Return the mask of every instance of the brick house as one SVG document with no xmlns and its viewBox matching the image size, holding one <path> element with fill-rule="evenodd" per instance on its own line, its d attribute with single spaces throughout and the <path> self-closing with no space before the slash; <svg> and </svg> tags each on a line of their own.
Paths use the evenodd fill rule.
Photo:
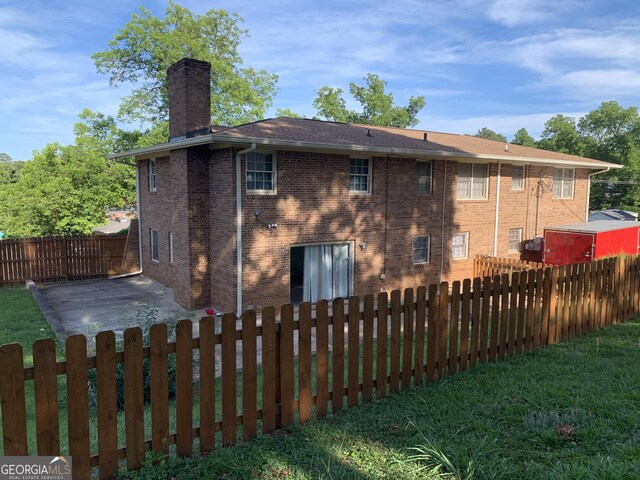
<svg viewBox="0 0 640 480">
<path fill-rule="evenodd" d="M 210 126 L 210 65 L 205 62 L 183 59 L 168 70 L 170 126 L 170 142 L 115 155 L 111 158 L 134 156 L 137 162 L 143 273 L 173 288 L 175 301 L 190 309 L 213 305 L 223 311 L 240 311 L 247 308 L 370 293 L 470 277 L 475 254 L 520 257 L 524 241 L 542 233 L 544 226 L 586 220 L 590 175 L 619 165 L 570 155 L 453 134 L 282 117 L 231 127 Z"/>
</svg>

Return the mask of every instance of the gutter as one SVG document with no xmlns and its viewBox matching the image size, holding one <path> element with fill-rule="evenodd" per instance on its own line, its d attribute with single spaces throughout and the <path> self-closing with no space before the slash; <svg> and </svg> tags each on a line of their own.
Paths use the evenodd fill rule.
<svg viewBox="0 0 640 480">
<path fill-rule="evenodd" d="M 493 256 L 497 258 L 498 244 L 498 238 L 499 218 L 500 196 L 501 172 L 501 163 L 499 160 L 497 163 L 498 168 L 497 173 L 497 182 L 496 189 L 497 187 L 496 196 L 495 214 L 494 231 L 494 241 Z"/>
<path fill-rule="evenodd" d="M 610 171 L 611 167 L 607 167 L 606 169 L 588 174 L 587 196 L 586 208 L 585 217 L 585 221 L 588 222 L 589 213 L 590 207 L 590 198 L 591 182 L 591 178 L 592 176 L 608 172 Z"/>
<path fill-rule="evenodd" d="M 412 158 L 435 159 L 461 159 L 465 161 L 474 160 L 483 163 L 499 161 L 532 164 L 555 165 L 564 165 L 572 167 L 589 168 L 598 168 L 606 164 L 608 168 L 622 168 L 622 165 L 601 162 L 597 165 L 578 161 L 561 159 L 551 159 L 511 156 L 501 156 L 437 150 L 430 151 L 405 148 L 373 147 L 359 145 L 339 144 L 333 144 L 318 142 L 292 141 L 254 137 L 234 137 L 226 135 L 210 134 L 132 150 L 110 155 L 106 158 L 112 159 L 140 155 L 148 155 L 160 152 L 213 143 L 242 144 L 251 144 L 280 147 L 289 147 L 305 149 L 344 152 L 352 152 L 408 156 Z"/>
<path fill-rule="evenodd" d="M 140 200 L 140 165 L 136 163 L 136 210 L 138 225 L 138 242 L 139 264 L 139 270 L 129 273 L 123 274 L 108 278 L 115 279 L 124 278 L 141 274 L 143 271 L 142 241 L 141 215 Z"/>
<path fill-rule="evenodd" d="M 249 148 L 237 152 L 236 157 L 236 215 L 237 229 L 236 233 L 237 237 L 237 303 L 236 314 L 239 319 L 242 313 L 243 298 L 242 297 L 243 277 L 242 232 L 242 204 L 241 200 L 242 190 L 241 179 L 242 181 L 241 170 L 241 155 L 251 152 L 256 151 L 256 143 L 252 143 Z"/>
</svg>

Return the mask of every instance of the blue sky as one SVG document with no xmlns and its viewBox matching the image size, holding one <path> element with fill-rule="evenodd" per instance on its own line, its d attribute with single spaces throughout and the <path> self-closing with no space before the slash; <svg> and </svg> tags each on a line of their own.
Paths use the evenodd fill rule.
<svg viewBox="0 0 640 480">
<path fill-rule="evenodd" d="M 279 92 L 268 115 L 273 115 L 276 107 L 287 107 L 305 116 L 314 116 L 312 102 L 319 87 L 326 85 L 348 89 L 349 82 L 360 82 L 369 71 L 387 80 L 398 104 L 405 104 L 410 96 L 421 95 L 427 97 L 418 128 L 472 134 L 484 125 L 510 137 L 523 126 L 537 139 L 549 117 L 559 113 L 577 117 L 612 99 L 626 106 L 640 106 L 640 3 L 636 0 L 489 0 L 431 1 L 409 0 L 377 1 L 226 0 L 222 1 L 183 0 L 181 4 L 199 14 L 210 8 L 220 8 L 240 14 L 251 35 L 240 48 L 245 64 L 279 74 Z M 90 54 L 101 50 L 137 8 L 137 4 L 126 0 L 0 1 L 0 150 L 17 159 L 26 159 L 50 142 L 71 143 L 77 115 L 84 107 L 115 115 L 121 97 L 129 92 L 128 87 L 110 88 L 107 77 L 96 73 Z M 167 3 L 161 1 L 143 1 L 139 3 L 162 17 Z"/>
</svg>

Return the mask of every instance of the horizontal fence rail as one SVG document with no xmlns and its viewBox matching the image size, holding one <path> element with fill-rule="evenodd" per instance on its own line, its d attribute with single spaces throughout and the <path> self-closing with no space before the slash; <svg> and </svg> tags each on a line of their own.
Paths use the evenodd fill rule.
<svg viewBox="0 0 640 480">
<path fill-rule="evenodd" d="M 301 304 L 296 317 L 293 305 L 263 308 L 258 319 L 255 311 L 245 311 L 238 321 L 233 313 L 218 319 L 206 317 L 198 322 L 199 336 L 193 337 L 193 321 L 180 320 L 173 335 L 164 323 L 152 326 L 147 337 L 139 327 L 127 329 L 121 342 L 112 331 L 99 332 L 89 349 L 86 336 L 76 335 L 67 338 L 65 362 L 56 361 L 54 341 L 37 340 L 33 348 L 33 366 L 23 366 L 23 346 L 11 344 L 0 346 L 0 386 L 4 455 L 73 455 L 73 478 L 84 479 L 95 473 L 101 478 L 111 478 L 119 468 L 139 469 L 149 452 L 192 456 L 197 438 L 201 454 L 246 440 L 295 422 L 303 423 L 398 391 L 442 378 L 483 363 L 491 362 L 567 340 L 636 316 L 640 309 L 640 258 L 635 256 L 454 282 L 352 298 Z M 35 390 L 35 441 L 29 438 L 25 390 Z M 66 399 L 66 413 L 61 407 L 61 398 Z"/>
<path fill-rule="evenodd" d="M 474 258 L 474 263 L 473 276 L 483 278 L 487 276 L 492 277 L 497 275 L 510 274 L 514 272 L 526 272 L 530 270 L 535 270 L 545 267 L 542 263 L 533 262 L 510 258 L 502 257 L 494 257 L 483 255 L 476 255 Z"/>
<path fill-rule="evenodd" d="M 21 283 L 28 279 L 39 281 L 50 281 L 73 280 L 119 275 L 125 250 L 127 235 L 113 235 L 111 236 L 65 237 L 50 237 L 0 240 L 0 286 Z"/>
</svg>

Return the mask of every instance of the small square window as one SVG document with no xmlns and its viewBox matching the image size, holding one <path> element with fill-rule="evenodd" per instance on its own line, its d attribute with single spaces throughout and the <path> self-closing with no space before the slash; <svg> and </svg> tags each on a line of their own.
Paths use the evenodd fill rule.
<svg viewBox="0 0 640 480">
<path fill-rule="evenodd" d="M 246 179 L 246 187 L 247 193 L 256 194 L 264 194 L 275 193 L 275 186 L 276 166 L 274 157 L 272 153 L 251 152 L 247 154 Z"/>
<path fill-rule="evenodd" d="M 511 186 L 512 190 L 524 190 L 525 176 L 525 166 L 512 165 L 512 181 Z"/>
<path fill-rule="evenodd" d="M 522 236 L 523 228 L 514 228 L 509 230 L 509 236 L 508 253 L 519 253 L 521 248 Z"/>
<path fill-rule="evenodd" d="M 416 164 L 416 192 L 420 194 L 432 194 L 432 162 L 417 161 Z"/>
<path fill-rule="evenodd" d="M 451 241 L 452 249 L 451 254 L 453 259 L 466 259 L 468 256 L 468 248 L 469 232 L 462 232 L 460 233 L 455 233 L 452 237 L 452 243 Z"/>
<path fill-rule="evenodd" d="M 155 159 L 150 159 L 148 162 L 149 184 L 149 192 L 156 192 L 157 188 L 157 170 L 156 172 L 157 167 Z"/>
<path fill-rule="evenodd" d="M 370 193 L 371 183 L 371 163 L 369 159 L 350 158 L 349 192 L 354 193 L 365 194 Z"/>
<path fill-rule="evenodd" d="M 158 233 L 155 229 L 150 229 L 150 237 L 151 255 L 151 259 L 156 262 L 159 261 L 158 238 Z"/>
<path fill-rule="evenodd" d="M 429 261 L 430 239 L 430 235 L 414 236 L 413 239 L 413 264 L 428 263 Z"/>
</svg>

